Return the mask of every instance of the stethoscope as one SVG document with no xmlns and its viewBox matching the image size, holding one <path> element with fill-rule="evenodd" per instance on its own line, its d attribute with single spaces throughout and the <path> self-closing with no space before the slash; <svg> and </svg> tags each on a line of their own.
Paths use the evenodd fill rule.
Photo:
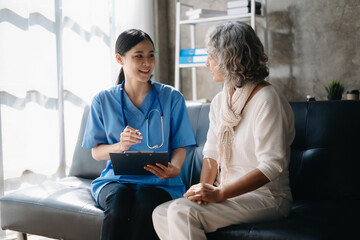
<svg viewBox="0 0 360 240">
<path fill-rule="evenodd" d="M 149 149 L 157 149 L 162 147 L 164 143 L 164 136 L 163 117 L 163 112 L 161 104 L 156 90 L 151 81 L 149 79 L 149 83 L 151 84 L 151 89 L 154 93 L 155 97 L 152 102 L 148 110 L 146 120 L 146 129 L 147 141 L 147 145 Z M 160 115 L 161 119 L 162 137 L 162 141 L 160 145 L 156 145 L 152 146 L 149 145 L 149 121 L 150 115 L 154 112 L 158 112 Z M 124 110 L 123 103 L 122 104 L 124 87 L 125 80 L 121 83 L 120 88 L 120 103 L 122 112 L 124 127 L 128 126 L 127 125 L 127 123 Z M 160 110 L 160 111 L 157 109 L 151 109 L 154 103 L 155 99 L 157 99 Z"/>
</svg>

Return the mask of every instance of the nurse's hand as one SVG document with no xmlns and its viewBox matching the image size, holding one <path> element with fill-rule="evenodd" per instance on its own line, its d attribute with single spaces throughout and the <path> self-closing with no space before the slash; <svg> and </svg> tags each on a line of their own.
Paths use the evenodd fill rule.
<svg viewBox="0 0 360 240">
<path fill-rule="evenodd" d="M 141 143 L 141 139 L 144 137 L 141 135 L 140 131 L 133 128 L 129 126 L 127 126 L 120 135 L 120 142 L 117 144 L 119 144 L 120 152 L 127 151 L 131 146 L 136 144 Z"/>
<path fill-rule="evenodd" d="M 169 162 L 167 167 L 161 164 L 157 163 L 156 162 L 156 167 L 155 165 L 151 165 L 149 164 L 146 166 L 144 168 L 160 178 L 161 179 L 173 178 L 179 175 L 181 170 L 181 169 L 177 167 Z"/>
</svg>

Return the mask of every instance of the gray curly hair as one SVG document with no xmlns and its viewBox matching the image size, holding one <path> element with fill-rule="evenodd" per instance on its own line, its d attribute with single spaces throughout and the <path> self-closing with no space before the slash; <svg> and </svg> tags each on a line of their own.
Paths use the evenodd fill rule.
<svg viewBox="0 0 360 240">
<path fill-rule="evenodd" d="M 231 85 L 235 87 L 241 87 L 248 82 L 259 82 L 265 79 L 270 74 L 267 65 L 268 58 L 264 52 L 264 48 L 260 40 L 253 29 L 247 24 L 237 21 L 231 21 L 211 29 L 206 38 L 209 56 L 214 58 L 218 64 L 216 70 L 224 74 L 224 80 L 230 82 Z"/>
</svg>

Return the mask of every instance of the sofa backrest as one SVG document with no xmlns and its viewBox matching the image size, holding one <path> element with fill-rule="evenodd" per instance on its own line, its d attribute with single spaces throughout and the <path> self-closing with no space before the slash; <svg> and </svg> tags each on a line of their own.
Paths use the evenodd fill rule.
<svg viewBox="0 0 360 240">
<path fill-rule="evenodd" d="M 296 136 L 291 147 L 290 180 L 294 200 L 317 199 L 355 198 L 360 196 L 360 179 L 358 175 L 360 168 L 360 101 L 318 101 L 314 102 L 294 102 L 290 103 L 294 112 Z M 209 124 L 208 114 L 210 107 L 210 103 L 186 103 L 197 144 L 187 148 L 187 156 L 181 172 L 182 180 L 187 188 L 199 181 L 202 163 L 202 152 Z M 89 109 L 87 108 L 84 113 L 77 143 L 74 154 L 73 161 L 70 171 L 70 175 L 92 179 L 100 175 L 105 166 L 105 161 L 98 162 L 92 159 L 90 150 L 81 147 L 82 140 Z"/>
<path fill-rule="evenodd" d="M 187 102 L 187 108 L 189 115 L 193 132 L 196 140 L 196 145 L 187 147 L 187 155 L 182 168 L 180 176 L 181 176 L 182 180 L 187 190 L 190 186 L 199 182 L 203 159 L 202 151 L 205 143 L 209 126 L 209 119 L 210 103 L 195 103 Z"/>
<path fill-rule="evenodd" d="M 355 198 L 360 197 L 360 181 L 359 177 L 360 163 L 360 101 L 349 101 L 345 100 L 341 101 L 291 102 L 295 117 L 295 123 L 296 135 L 292 146 L 290 168 L 290 183 L 292 190 L 294 200 L 312 199 L 332 199 Z"/>
<path fill-rule="evenodd" d="M 89 179 L 94 179 L 99 176 L 102 171 L 106 165 L 106 161 L 97 161 L 92 158 L 91 150 L 86 148 L 82 148 L 82 143 L 85 129 L 87 121 L 90 108 L 88 105 L 84 110 L 79 131 L 78 138 L 76 144 L 75 150 L 74 151 L 72 163 L 69 173 L 70 176 L 75 176 L 84 178 Z"/>
</svg>

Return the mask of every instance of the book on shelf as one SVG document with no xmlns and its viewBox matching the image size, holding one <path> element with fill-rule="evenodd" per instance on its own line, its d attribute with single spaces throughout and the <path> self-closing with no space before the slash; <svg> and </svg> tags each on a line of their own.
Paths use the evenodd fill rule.
<svg viewBox="0 0 360 240">
<path fill-rule="evenodd" d="M 228 1 L 227 7 L 228 6 L 227 10 L 227 14 L 230 15 L 235 15 L 246 14 L 251 12 L 251 1 L 239 0 L 237 1 Z M 255 14 L 261 15 L 261 3 L 255 1 Z"/>
<path fill-rule="evenodd" d="M 231 8 L 227 9 L 227 14 L 230 15 L 236 15 L 250 13 L 251 11 L 252 10 L 248 7 L 241 7 L 237 8 Z M 256 8 L 255 11 L 256 14 L 261 15 L 261 9 Z"/>
<path fill-rule="evenodd" d="M 225 13 L 226 15 L 226 13 L 227 12 L 218 10 L 204 9 L 193 9 L 195 10 L 190 10 L 185 13 L 187 17 L 188 16 L 199 14 L 212 14 L 216 15 L 214 14 L 220 15 Z"/>
<path fill-rule="evenodd" d="M 227 12 L 225 11 L 216 10 L 206 9 L 193 9 L 195 10 L 190 10 L 185 13 L 189 20 L 192 20 L 202 18 L 206 18 L 222 16 L 227 15 Z"/>
<path fill-rule="evenodd" d="M 238 0 L 234 1 L 228 1 L 227 3 L 227 7 L 228 9 L 231 8 L 248 7 L 251 7 L 251 1 L 245 0 Z M 256 1 L 255 2 L 255 7 L 257 8 L 261 8 L 261 3 Z"/>
<path fill-rule="evenodd" d="M 227 13 L 228 15 L 232 15 L 245 14 L 250 12 L 250 9 L 247 7 L 241 7 L 237 8 L 233 8 L 227 9 Z"/>
<path fill-rule="evenodd" d="M 180 56 L 179 59 L 179 63 L 182 64 L 201 63 L 205 63 L 207 59 L 207 55 L 196 55 L 190 56 L 190 55 L 188 56 Z"/>
<path fill-rule="evenodd" d="M 201 48 L 193 48 L 181 49 L 180 52 L 179 63 L 182 64 L 204 63 L 205 63 L 207 59 L 207 48 L 203 47 L 199 47 Z"/>
<path fill-rule="evenodd" d="M 228 1 L 227 3 L 227 7 L 229 8 L 233 8 L 244 7 L 248 6 L 249 3 L 248 0 L 238 0 L 234 1 Z"/>
<path fill-rule="evenodd" d="M 189 16 L 188 17 L 189 20 L 194 20 L 202 18 L 210 18 L 215 17 L 226 16 L 227 14 L 227 13 L 225 10 L 224 13 L 220 15 L 216 14 L 197 14 Z"/>
<path fill-rule="evenodd" d="M 207 48 L 203 47 L 204 48 L 195 48 L 181 49 L 180 52 L 180 56 L 185 56 L 202 55 L 207 55 Z"/>
</svg>

